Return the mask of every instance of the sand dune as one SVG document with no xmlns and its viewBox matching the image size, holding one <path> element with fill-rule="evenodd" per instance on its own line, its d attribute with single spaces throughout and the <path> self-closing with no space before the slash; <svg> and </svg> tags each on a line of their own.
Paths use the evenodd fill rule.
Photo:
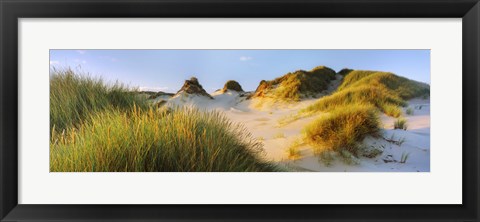
<svg viewBox="0 0 480 222">
<path fill-rule="evenodd" d="M 393 129 L 394 118 L 381 114 L 381 120 L 383 125 L 382 138 L 366 138 L 363 142 L 364 146 L 376 148 L 384 152 L 375 158 L 355 158 L 353 163 L 346 163 L 340 158 L 336 158 L 328 164 L 314 155 L 312 147 L 304 144 L 299 146 L 300 157 L 294 161 L 288 158 L 287 149 L 292 143 L 301 139 L 303 127 L 322 114 L 298 119 L 285 124 L 278 124 L 287 117 L 297 114 L 299 110 L 306 107 L 318 99 L 306 99 L 299 102 L 286 104 L 278 103 L 271 103 L 268 99 L 256 98 L 247 100 L 241 93 L 229 90 L 224 93 L 218 92 L 212 94 L 213 100 L 203 96 L 183 94 L 168 99 L 166 106 L 191 105 L 206 109 L 215 109 L 221 111 L 234 122 L 241 123 L 251 132 L 252 136 L 264 144 L 264 158 L 274 161 L 292 171 L 351 172 L 373 171 L 384 172 L 392 171 L 397 172 L 426 172 L 430 171 L 430 100 L 416 99 L 408 101 L 409 105 L 403 109 L 404 115 L 408 125 L 408 130 Z M 413 115 L 404 114 L 409 106 L 414 110 Z M 407 162 L 401 163 L 402 155 L 408 155 Z M 401 145 L 391 141 L 403 141 Z M 265 104 L 259 108 L 258 104 Z M 337 81 L 331 84 L 338 84 Z"/>
</svg>

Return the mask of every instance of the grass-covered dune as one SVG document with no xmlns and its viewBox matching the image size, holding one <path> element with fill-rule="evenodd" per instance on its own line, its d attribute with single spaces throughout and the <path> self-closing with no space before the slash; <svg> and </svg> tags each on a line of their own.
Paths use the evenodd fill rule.
<svg viewBox="0 0 480 222">
<path fill-rule="evenodd" d="M 222 92 L 227 92 L 227 90 L 231 90 L 239 92 L 244 92 L 244 91 L 241 86 L 237 81 L 233 80 L 228 80 L 224 85 L 223 89 L 222 87 Z"/>
<path fill-rule="evenodd" d="M 176 95 L 173 93 L 169 93 L 161 91 L 156 92 L 150 91 L 136 91 L 138 92 L 133 92 L 133 93 L 141 96 L 142 94 L 145 98 L 150 99 L 155 99 L 161 96 L 171 96 L 169 97 Z"/>
<path fill-rule="evenodd" d="M 408 79 L 388 72 L 369 71 L 355 70 L 347 74 L 344 79 L 338 90 L 342 90 L 342 89 L 365 85 L 371 85 L 369 86 L 379 87 L 383 86 L 387 89 L 391 91 L 403 99 L 410 99 L 416 97 L 425 95 L 429 95 L 430 89 L 429 85 L 427 84 Z"/>
<path fill-rule="evenodd" d="M 345 68 L 341 70 L 337 73 L 343 76 L 345 76 L 351 72 L 355 70 L 352 69 Z"/>
<path fill-rule="evenodd" d="M 429 95 L 430 90 L 429 85 L 404 78 L 391 73 L 386 72 L 368 71 L 354 70 L 347 73 L 337 91 L 331 95 L 320 99 L 317 102 L 301 111 L 306 113 L 310 112 L 329 111 L 336 109 L 343 106 L 355 104 L 368 105 L 373 105 L 386 114 L 390 116 L 397 117 L 401 115 L 401 111 L 398 107 L 406 105 L 406 100 L 416 97 Z"/>
<path fill-rule="evenodd" d="M 50 110 L 51 129 L 50 150 L 50 171 L 55 172 L 180 172 L 186 171 L 191 172 L 228 171 L 233 172 L 258 171 L 277 171 L 276 167 L 265 161 L 260 156 L 261 146 L 242 126 L 234 124 L 221 114 L 214 111 L 204 111 L 192 108 L 159 109 L 152 107 L 138 96 L 117 84 L 112 85 L 104 84 L 101 80 L 79 75 L 70 70 L 53 70 L 51 75 L 50 92 L 51 99 Z"/>
<path fill-rule="evenodd" d="M 325 66 L 319 66 L 309 71 L 299 70 L 292 73 L 288 73 L 280 77 L 270 81 L 262 80 L 253 95 L 253 97 L 264 97 L 282 100 L 291 100 L 296 101 L 302 98 L 316 95 L 327 89 L 330 81 L 335 79 L 335 71 Z"/>
<path fill-rule="evenodd" d="M 368 136 L 378 137 L 380 130 L 380 124 L 378 112 L 382 112 L 393 117 L 398 117 L 402 115 L 400 107 L 406 105 L 406 100 L 416 97 L 425 96 L 429 96 L 429 85 L 404 78 L 388 72 L 367 71 L 344 69 L 340 72 L 344 77 L 341 84 L 333 94 L 319 99 L 315 103 L 300 111 L 300 115 L 312 115 L 319 112 L 325 113 L 305 127 L 305 141 L 315 147 L 317 153 L 321 158 L 323 151 L 334 151 L 344 156 L 346 154 L 356 156 L 361 155 L 361 142 Z"/>
</svg>

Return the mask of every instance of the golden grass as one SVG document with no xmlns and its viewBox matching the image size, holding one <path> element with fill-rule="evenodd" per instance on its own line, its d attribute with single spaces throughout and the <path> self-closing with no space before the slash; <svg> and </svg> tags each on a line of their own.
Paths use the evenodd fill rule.
<svg viewBox="0 0 480 222">
<path fill-rule="evenodd" d="M 52 69 L 50 76 L 50 125 L 51 129 L 55 128 L 58 132 L 65 129 L 79 124 L 87 118 L 90 114 L 113 108 L 124 110 L 129 110 L 135 105 L 141 108 L 147 108 L 147 103 L 145 99 L 130 90 L 125 86 L 119 83 L 108 85 L 101 79 L 97 79 L 77 74 L 71 69 Z"/>
<path fill-rule="evenodd" d="M 381 107 L 380 108 L 386 115 L 397 118 L 398 117 L 399 117 L 402 115 L 402 111 L 400 107 L 390 104 L 386 103 L 388 104 L 385 104 Z"/>
<path fill-rule="evenodd" d="M 372 106 L 364 105 L 350 105 L 342 108 L 334 110 L 327 114 L 321 116 L 310 124 L 305 127 L 305 141 L 313 145 L 314 145 L 316 153 L 320 153 L 324 150 L 340 151 L 345 150 L 355 155 L 358 155 L 358 143 L 363 140 L 366 136 L 378 136 L 380 123 L 376 109 Z"/>
<path fill-rule="evenodd" d="M 253 97 L 273 98 L 282 101 L 299 101 L 301 98 L 315 96 L 319 93 L 327 89 L 330 81 L 335 79 L 335 71 L 325 66 L 320 66 L 308 71 L 300 70 L 290 73 L 288 73 L 280 77 L 270 81 L 262 80 L 257 88 Z"/>
<path fill-rule="evenodd" d="M 250 134 L 240 125 L 234 124 L 220 113 L 215 111 L 209 112 L 191 108 L 182 108 L 157 110 L 153 109 L 143 110 L 134 107 L 130 115 L 118 110 L 110 110 L 93 114 L 90 119 L 76 129 L 72 128 L 59 134 L 52 131 L 50 146 L 50 170 L 56 172 L 152 172 L 156 171 L 167 172 L 212 172 L 275 171 L 275 167 L 258 157 L 262 149 L 262 144 L 251 138 Z"/>
<path fill-rule="evenodd" d="M 313 113 L 322 111 L 327 112 L 335 110 L 349 105 L 353 105 L 357 104 L 362 105 L 371 105 L 376 107 L 382 110 L 389 105 L 393 105 L 400 106 L 406 104 L 403 100 L 390 92 L 383 87 L 360 86 L 358 87 L 350 88 L 340 91 L 329 96 L 324 97 L 320 99 L 313 104 L 301 110 L 300 113 Z"/>
<path fill-rule="evenodd" d="M 398 129 L 407 130 L 408 126 L 407 125 L 407 120 L 403 118 L 398 118 L 394 123 L 394 129 Z"/>
<path fill-rule="evenodd" d="M 373 105 L 386 114 L 393 117 L 399 117 L 402 113 L 400 107 L 406 105 L 405 100 L 411 98 L 429 94 L 429 87 L 428 85 L 397 76 L 391 73 L 384 72 L 368 71 L 355 70 L 348 72 L 342 82 L 342 83 L 334 94 L 322 98 L 310 106 L 300 111 L 301 114 L 307 115 L 311 113 L 324 111 L 328 112 L 344 106 L 352 104 L 369 105 Z"/>
<path fill-rule="evenodd" d="M 302 139 L 297 138 L 290 144 L 286 150 L 288 159 L 293 160 L 297 160 L 301 158 L 301 152 L 299 151 L 299 147 L 304 143 L 300 140 Z"/>
<path fill-rule="evenodd" d="M 301 158 L 301 155 L 299 150 L 298 147 L 294 146 L 289 146 L 291 147 L 288 147 L 287 151 L 288 159 L 292 160 L 296 160 Z"/>
<path fill-rule="evenodd" d="M 384 86 L 394 94 L 403 99 L 409 99 L 426 95 L 429 95 L 430 89 L 429 85 L 398 76 L 392 73 L 387 72 L 369 71 L 355 70 L 346 75 L 342 83 L 339 87 L 339 91 L 347 88 L 359 86 L 363 85 L 378 86 Z"/>
<path fill-rule="evenodd" d="M 107 85 L 100 79 L 95 79 L 77 74 L 70 69 L 52 71 L 50 83 L 50 118 L 51 122 L 50 153 L 50 171 L 55 172 L 150 172 L 157 171 L 172 172 L 195 171 L 199 172 L 220 171 L 236 172 L 255 171 L 276 171 L 278 167 L 262 159 L 262 143 L 252 138 L 243 126 L 231 122 L 221 113 L 214 111 L 209 112 L 192 108 L 170 108 L 150 106 L 134 92 L 119 83 Z"/>
</svg>

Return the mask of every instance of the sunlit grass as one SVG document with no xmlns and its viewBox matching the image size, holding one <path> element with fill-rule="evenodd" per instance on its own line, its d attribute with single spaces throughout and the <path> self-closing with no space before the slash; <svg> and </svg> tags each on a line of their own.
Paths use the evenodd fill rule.
<svg viewBox="0 0 480 222">
<path fill-rule="evenodd" d="M 145 99 L 133 93 L 125 86 L 117 82 L 109 85 L 105 83 L 102 79 L 79 75 L 71 69 L 52 69 L 50 76 L 50 127 L 55 129 L 60 132 L 66 128 L 78 125 L 87 118 L 90 114 L 109 109 L 129 110 L 135 105 L 141 108 L 146 108 L 147 106 Z"/>
<path fill-rule="evenodd" d="M 224 115 L 216 111 L 206 111 L 193 108 L 171 108 L 151 106 L 134 92 L 119 83 L 108 85 L 101 80 L 78 74 L 70 69 L 60 70 L 53 69 L 51 74 L 50 87 L 50 116 L 51 124 L 50 147 L 50 171 L 55 172 L 152 172 L 156 171 L 175 172 L 210 172 L 278 171 L 277 167 L 263 159 L 262 143 L 254 139 L 243 126 L 230 122 Z"/>
<path fill-rule="evenodd" d="M 296 138 L 290 145 L 289 145 L 286 151 L 287 153 L 288 159 L 292 160 L 296 160 L 301 158 L 301 154 L 299 148 L 303 143 L 302 143 L 301 139 Z"/>
<path fill-rule="evenodd" d="M 344 106 L 352 104 L 373 105 L 386 114 L 393 117 L 399 117 L 401 114 L 400 106 L 406 106 L 405 100 L 420 96 L 429 94 L 429 86 L 426 84 L 407 79 L 390 73 L 385 72 L 367 71 L 355 70 L 348 73 L 344 78 L 342 83 L 334 94 L 319 99 L 318 101 L 306 108 L 299 111 L 305 115 L 317 112 L 327 112 L 338 108 Z"/>
<path fill-rule="evenodd" d="M 284 75 L 273 80 L 268 81 L 262 80 L 255 92 L 254 97 L 273 98 L 279 101 L 297 101 L 302 98 L 315 96 L 328 88 L 330 81 L 335 79 L 335 71 L 325 66 L 319 66 L 309 71 L 299 70 Z"/>
<path fill-rule="evenodd" d="M 342 91 L 339 91 L 329 96 L 324 97 L 320 99 L 313 104 L 301 110 L 300 113 L 306 113 L 327 112 L 338 109 L 345 106 L 358 104 L 361 105 L 371 105 L 376 107 L 380 110 L 389 112 L 394 109 L 391 108 L 405 105 L 405 103 L 402 99 L 395 95 L 390 92 L 383 87 L 365 86 L 360 86 L 353 88 L 349 88 Z M 396 113 L 390 112 L 390 114 L 396 115 Z"/>
<path fill-rule="evenodd" d="M 300 158 L 301 157 L 298 147 L 293 146 L 289 146 L 291 147 L 288 147 L 287 152 L 288 154 L 288 158 L 292 160 L 296 160 Z"/>
<path fill-rule="evenodd" d="M 275 167 L 259 158 L 262 147 L 261 143 L 251 138 L 250 134 L 240 125 L 233 124 L 221 113 L 214 111 L 209 112 L 191 108 L 179 108 L 171 110 L 165 109 L 161 111 L 152 109 L 146 110 L 133 108 L 130 116 L 119 110 L 108 110 L 96 113 L 77 129 L 71 128 L 58 135 L 53 131 L 50 144 L 51 171 L 60 172 L 83 171 L 99 171 L 103 172 L 132 171 L 140 172 L 149 171 L 186 172 L 197 171 L 201 172 L 214 171 L 228 171 L 233 172 L 256 171 L 274 171 Z"/>
<path fill-rule="evenodd" d="M 400 107 L 395 105 L 389 104 L 385 104 L 381 107 L 381 111 L 383 111 L 386 115 L 397 118 L 398 116 L 399 118 L 402 114 L 402 111 Z"/>
<path fill-rule="evenodd" d="M 394 123 L 394 129 L 398 129 L 407 130 L 408 126 L 407 125 L 407 120 L 403 118 L 398 118 Z"/>
<path fill-rule="evenodd" d="M 331 150 L 339 152 L 345 150 L 357 156 L 359 147 L 358 144 L 367 136 L 378 136 L 379 132 L 379 126 L 380 122 L 375 108 L 371 106 L 359 105 L 352 105 L 331 111 L 328 115 L 323 115 L 305 127 L 305 140 L 316 148 L 316 153 L 321 153 L 322 150 Z"/>
</svg>

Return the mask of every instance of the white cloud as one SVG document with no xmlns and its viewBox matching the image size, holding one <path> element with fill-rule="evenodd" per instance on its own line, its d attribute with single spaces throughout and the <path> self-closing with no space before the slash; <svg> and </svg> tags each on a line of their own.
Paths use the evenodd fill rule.
<svg viewBox="0 0 480 222">
<path fill-rule="evenodd" d="M 50 60 L 50 65 L 56 65 L 60 63 L 59 61 L 53 60 L 51 62 Z"/>
<path fill-rule="evenodd" d="M 169 87 L 155 87 L 141 86 L 140 88 L 139 86 L 139 91 L 152 91 L 156 92 L 161 91 L 165 91 L 169 89 Z"/>
<path fill-rule="evenodd" d="M 248 61 L 254 59 L 252 57 L 246 56 L 241 56 L 240 59 L 240 61 Z"/>
<path fill-rule="evenodd" d="M 84 55 L 82 54 L 86 54 L 86 50 L 76 50 L 78 53 Z"/>
</svg>

